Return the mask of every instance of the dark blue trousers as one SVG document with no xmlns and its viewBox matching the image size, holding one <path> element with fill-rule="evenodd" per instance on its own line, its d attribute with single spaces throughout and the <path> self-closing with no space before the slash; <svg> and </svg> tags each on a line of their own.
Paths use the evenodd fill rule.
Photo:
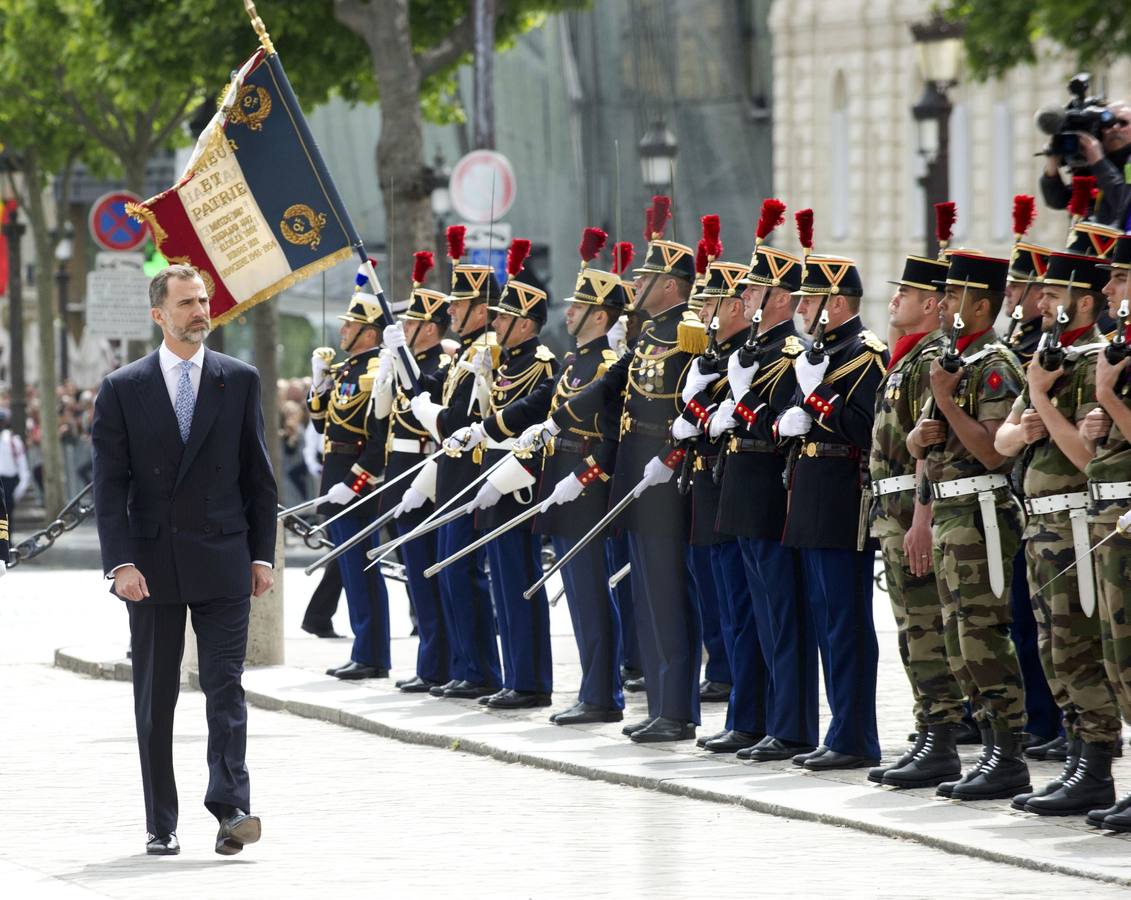
<svg viewBox="0 0 1131 900">
<path fill-rule="evenodd" d="M 802 587 L 801 565 L 797 549 L 783 547 L 777 540 L 738 538 L 751 592 L 751 609 L 756 627 L 748 630 L 736 627 L 734 657 L 741 660 L 759 652 L 751 645 L 756 641 L 768 666 L 770 687 L 766 721 L 766 732 L 782 740 L 805 746 L 816 746 L 818 738 L 818 654 L 810 613 Z M 742 677 L 737 675 L 736 688 L 746 689 Z"/>
<path fill-rule="evenodd" d="M 824 673 L 825 687 L 832 718 L 823 742 L 830 750 L 875 759 L 880 758 L 875 705 L 878 652 L 872 609 L 874 552 L 839 549 L 805 549 L 800 551 L 804 569 L 806 593 L 808 597 Z"/>
<path fill-rule="evenodd" d="M 391 666 L 390 630 L 388 596 L 379 565 L 365 571 L 370 561 L 365 557 L 366 541 L 361 541 L 338 558 L 354 639 L 351 654 L 351 661 L 388 670 Z M 337 546 L 353 537 L 363 526 L 362 522 L 352 516 L 345 516 L 330 524 L 328 530 L 331 538 Z M 379 543 L 375 536 L 373 544 Z"/>
<path fill-rule="evenodd" d="M 494 616 L 488 582 L 484 568 L 485 553 L 481 549 L 448 567 L 438 574 L 444 618 L 449 628 L 448 637 L 450 652 L 449 674 L 451 678 L 498 689 L 502 683 Z M 437 530 L 437 556 L 445 558 L 470 544 L 477 536 L 471 515 L 462 516 Z"/>
<path fill-rule="evenodd" d="M 438 533 L 432 532 L 400 546 L 399 551 L 405 569 L 407 588 L 415 612 L 419 639 L 416 667 L 416 675 L 428 681 L 445 684 L 449 679 L 450 664 L 449 631 L 444 615 L 440 584 L 438 578 L 425 578 L 423 574 L 425 569 L 440 558 L 437 554 Z M 394 529 L 399 536 L 411 530 L 408 526 L 397 526 L 394 519 Z"/>
<path fill-rule="evenodd" d="M 686 558 L 688 543 L 677 537 L 640 534 L 629 530 L 628 536 L 637 626 L 650 716 L 659 716 L 687 723 L 700 724 L 699 674 L 702 654 L 702 629 L 698 607 L 689 589 Z"/>
<path fill-rule="evenodd" d="M 522 594 L 541 576 L 540 537 L 516 527 L 501 535 L 487 545 L 491 587 L 494 598 L 501 642 L 504 674 L 503 687 L 523 692 L 552 693 L 552 661 L 550 640 L 548 599 L 544 588 L 528 600 Z"/>
<path fill-rule="evenodd" d="M 618 610 L 620 623 L 623 664 L 628 669 L 642 671 L 633 602 L 631 577 L 624 577 L 612 591 Z M 621 534 L 615 537 L 608 537 L 604 543 L 608 570 L 610 577 L 631 561 L 625 535 Z"/>
<path fill-rule="evenodd" d="M 765 735 L 769 681 L 767 669 L 756 634 L 756 625 L 741 551 L 736 539 L 709 547 L 719 600 L 723 635 L 733 680 L 725 728 Z M 739 630 L 755 632 L 752 636 L 743 635 L 744 655 L 740 657 L 737 651 Z"/>
<path fill-rule="evenodd" d="M 729 627 L 729 610 L 724 611 L 722 599 L 717 589 L 712 559 L 712 547 L 707 545 L 689 545 L 687 555 L 689 576 L 698 606 L 702 624 L 703 638 L 708 654 L 704 675 L 707 680 L 724 684 L 733 684 L 727 649 L 729 638 L 724 633 Z"/>
<path fill-rule="evenodd" d="M 1040 663 L 1037 641 L 1037 629 L 1029 592 L 1024 541 L 1013 559 L 1013 571 L 1010 602 L 1012 617 L 1010 632 L 1018 657 L 1025 690 L 1025 704 L 1028 721 L 1027 728 L 1030 734 L 1049 740 L 1061 731 L 1061 713 L 1055 702 Z"/>
<path fill-rule="evenodd" d="M 219 820 L 235 808 L 251 811 L 249 779 L 246 763 L 247 714 L 244 693 L 241 683 L 247 640 L 250 598 L 185 604 L 126 603 L 130 623 L 134 705 L 148 832 L 162 837 L 177 830 L 179 806 L 173 766 L 173 721 L 180 683 L 180 667 L 184 646 L 186 613 L 190 613 L 197 644 L 200 687 L 206 698 L 208 782 L 204 804 Z"/>
<path fill-rule="evenodd" d="M 608 573 L 603 542 L 594 539 L 588 543 L 561 571 L 582 670 L 581 682 L 578 697 L 580 701 L 608 709 L 624 709 L 624 701 L 620 675 L 621 647 L 620 643 L 621 625 L 617 609 L 608 588 Z M 559 559 L 573 547 L 577 539 L 555 536 L 551 540 L 556 555 Z"/>
</svg>

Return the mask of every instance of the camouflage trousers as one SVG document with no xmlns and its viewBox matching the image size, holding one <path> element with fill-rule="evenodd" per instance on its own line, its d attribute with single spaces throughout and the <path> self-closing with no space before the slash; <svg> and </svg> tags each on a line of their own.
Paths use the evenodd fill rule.
<svg viewBox="0 0 1131 900">
<path fill-rule="evenodd" d="M 1092 553 L 1096 578 L 1097 606 L 1105 672 L 1124 720 L 1131 722 L 1131 535 L 1121 534 L 1108 541 Z M 1093 545 L 1114 531 L 1119 509 L 1095 519 L 1089 517 L 1090 535 Z"/>
<path fill-rule="evenodd" d="M 1038 629 L 1038 648 L 1041 664 L 1056 702 L 1063 712 L 1066 733 L 1090 743 L 1110 742 L 1120 735 L 1121 723 L 1113 692 L 1104 666 L 1099 616 L 1086 617 L 1081 609 L 1075 568 L 1062 575 L 1038 593 L 1038 589 L 1049 582 L 1075 559 L 1068 512 L 1032 516 L 1026 529 L 1026 562 L 1032 605 Z"/>
<path fill-rule="evenodd" d="M 888 593 L 897 627 L 900 656 L 912 689 L 916 725 L 921 730 L 930 725 L 959 722 L 964 716 L 964 694 L 949 665 L 944 636 L 943 618 L 934 570 L 923 577 L 915 577 L 909 570 L 904 552 L 902 534 L 881 538 L 881 547 Z"/>
<path fill-rule="evenodd" d="M 996 732 L 1022 731 L 1026 723 L 1024 686 L 1009 628 L 1011 620 L 1009 586 L 1012 569 L 1010 562 L 1018 548 L 1021 530 L 1021 512 L 1015 503 L 997 508 L 1005 583 L 1001 597 L 996 597 L 990 587 L 983 527 L 977 504 L 948 508 L 941 517 L 937 512 L 933 527 L 934 545 L 934 563 L 942 608 L 947 656 L 957 681 L 971 701 L 976 721 L 990 723 Z"/>
</svg>

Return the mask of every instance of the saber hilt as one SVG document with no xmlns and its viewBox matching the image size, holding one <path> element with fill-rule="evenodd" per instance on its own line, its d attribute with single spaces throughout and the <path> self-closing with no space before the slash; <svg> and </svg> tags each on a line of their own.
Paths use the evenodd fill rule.
<svg viewBox="0 0 1131 900">
<path fill-rule="evenodd" d="M 305 575 L 310 575 L 316 570 L 338 558 L 377 531 L 395 516 L 398 507 L 394 507 L 363 528 L 359 532 L 304 568 Z"/>
</svg>

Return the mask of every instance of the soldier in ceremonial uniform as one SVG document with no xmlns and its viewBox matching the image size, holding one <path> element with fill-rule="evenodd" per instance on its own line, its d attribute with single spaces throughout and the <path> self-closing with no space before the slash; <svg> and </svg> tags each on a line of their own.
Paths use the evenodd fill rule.
<svg viewBox="0 0 1131 900">
<path fill-rule="evenodd" d="M 1088 551 L 1086 467 L 1093 454 L 1077 427 L 1094 403 L 1080 403 L 1087 369 L 1081 360 L 1104 347 L 1095 324 L 1108 276 L 1093 257 L 1053 252 L 1040 288 L 1044 335 L 1043 348 L 1027 369 L 1027 386 L 995 438 L 995 446 L 1004 456 L 1022 456 L 1026 526 L 1024 534 L 1029 582 L 1039 634 L 1040 659 L 1063 719 L 1069 747 L 1062 775 L 1039 792 L 1014 796 L 1013 807 L 1044 815 L 1082 814 L 1115 802 L 1111 772 L 1113 744 L 1121 732 L 1119 713 L 1103 667 L 1099 623 L 1095 615 L 1095 586 Z M 1084 565 L 1059 575 L 1075 559 Z"/>
<path fill-rule="evenodd" d="M 1124 721 L 1131 721 L 1131 594 L 1126 587 L 1131 579 L 1131 530 L 1126 511 L 1131 503 L 1131 395 L 1131 380 L 1128 376 L 1127 347 L 1131 285 L 1131 236 L 1120 236 L 1110 257 L 1110 279 L 1103 289 L 1110 315 L 1119 325 L 1110 347 L 1081 361 L 1086 373 L 1082 403 L 1097 403 L 1084 417 L 1080 432 L 1096 452 L 1085 468 L 1090 499 L 1088 516 L 1097 599 L 1096 615 L 1099 621 L 1105 671 Z M 1131 794 L 1126 794 L 1112 806 L 1088 811 L 1087 822 L 1095 827 L 1131 833 Z"/>
<path fill-rule="evenodd" d="M 592 540 L 561 571 L 582 669 L 581 683 L 576 704 L 549 717 L 557 725 L 621 721 L 624 702 L 620 672 L 622 623 L 608 583 L 611 573 L 603 540 Z M 535 521 L 535 531 L 549 536 L 559 559 L 607 512 L 610 481 L 614 466 L 619 420 L 612 410 L 600 409 L 591 419 L 570 421 L 546 448 L 537 498 L 544 508 Z M 604 375 L 620 354 L 609 346 L 607 334 L 627 304 L 628 296 L 618 275 L 589 267 L 584 263 L 565 311 L 567 332 L 577 341 L 577 352 L 569 357 L 555 388 L 551 411 L 556 410 Z"/>
<path fill-rule="evenodd" d="M 332 368 L 327 357 L 317 350 L 312 358 L 312 387 L 307 403 L 313 425 L 323 436 L 324 463 L 321 478 L 321 493 L 328 496 L 327 511 L 333 514 L 375 487 L 384 464 L 383 430 L 373 427 L 368 412 L 371 390 L 379 360 L 383 316 L 376 296 L 358 289 L 351 300 L 340 329 L 340 346 L 348 358 Z M 367 563 L 361 545 L 353 547 L 338 559 L 348 604 L 354 640 L 349 663 L 327 670 L 327 674 L 346 680 L 387 677 L 391 662 L 388 599 L 383 578 L 378 566 L 365 571 Z M 330 538 L 339 545 L 351 538 L 371 520 L 372 508 L 363 506 L 329 525 Z M 358 274 L 359 288 L 368 284 L 363 274 Z"/>
<path fill-rule="evenodd" d="M 437 442 L 490 413 L 489 379 L 493 364 L 492 346 L 487 337 L 488 303 L 501 293 L 492 267 L 460 263 L 464 252 L 465 226 L 451 226 L 448 230 L 448 250 L 452 263 L 452 286 L 448 298 L 452 328 L 460 340 L 458 361 L 420 379 L 421 392 L 410 400 L 410 411 Z M 494 615 L 485 568 L 485 553 L 477 552 L 446 568 L 438 577 L 450 649 L 449 682 L 429 688 L 431 695 L 473 700 L 497 692 L 502 682 Z M 473 498 L 469 492 L 457 497 L 477 476 L 480 466 L 471 453 L 443 455 L 423 468 L 400 500 L 401 515 L 414 511 L 432 499 L 438 507 L 466 504 Z M 442 558 L 452 555 L 476 539 L 474 517 L 470 513 L 442 526 L 437 533 L 437 555 Z M 399 322 L 385 330 L 385 345 L 393 350 L 407 344 L 405 330 Z"/>
<path fill-rule="evenodd" d="M 0 578 L 6 573 L 10 550 L 10 543 L 9 526 L 7 513 L 3 491 L 0 491 Z"/>
<path fill-rule="evenodd" d="M 864 327 L 858 315 L 864 288 L 852 259 L 809 254 L 800 290 L 799 314 L 814 337 L 814 347 L 797 357 L 794 366 L 797 382 L 794 404 L 777 419 L 777 433 L 781 439 L 795 439 L 783 544 L 800 549 L 806 593 L 812 613 L 832 719 L 823 743 L 814 751 L 793 756 L 794 763 L 814 771 L 877 765 L 880 755 L 875 712 L 875 694 L 878 648 L 872 617 L 874 551 L 867 544 L 868 492 L 864 492 L 877 388 L 889 358 L 884 344 Z"/>
<path fill-rule="evenodd" d="M 419 641 L 414 677 L 397 682 L 397 687 L 407 693 L 423 693 L 450 680 L 449 628 L 445 620 L 439 580 L 424 578 L 423 571 L 437 559 L 437 535 L 433 531 L 399 547 L 405 568 L 407 589 L 416 615 Z M 403 474 L 437 449 L 431 435 L 412 414 L 404 378 L 395 377 L 395 351 L 386 349 L 383 353 L 374 388 L 373 418 L 385 428 L 385 477 L 387 482 Z M 447 295 L 423 287 L 426 276 L 434 266 L 432 252 L 422 251 L 415 254 L 412 292 L 408 308 L 403 317 L 406 342 L 422 378 L 444 377 L 451 360 L 443 351 L 441 340 L 450 324 Z M 432 510 L 431 502 L 394 519 L 393 533 L 403 535 L 419 525 Z M 379 499 L 377 513 L 383 515 L 398 504 L 403 492 L 385 491 Z"/>
<path fill-rule="evenodd" d="M 780 543 L 786 517 L 785 450 L 777 441 L 773 426 L 779 414 L 792 405 L 796 388 L 793 364 L 806 348 L 794 322 L 802 271 L 800 258 L 762 243 L 760 234 L 745 281 L 744 314 L 756 336 L 729 358 L 728 377 L 731 396 L 712 417 L 709 431 L 727 435 L 717 527 L 720 532 L 737 536 L 749 585 L 751 626 L 744 625 L 742 614 L 735 612 L 735 706 L 746 706 L 745 697 L 758 683 L 744 675 L 745 660 L 763 661 L 768 671 L 764 738 L 753 746 L 737 751 L 738 758 L 759 762 L 788 759 L 816 748 L 818 733 L 818 665 L 816 641 L 804 593 L 799 552 Z"/>
<path fill-rule="evenodd" d="M 1021 374 L 1015 358 L 997 339 L 992 327 L 1003 303 L 1008 261 L 964 252 L 951 254 L 940 321 L 948 341 L 942 357 L 932 362 L 929 375 L 932 399 L 927 412 L 941 415 L 942 420 L 924 415 L 907 437 L 908 450 L 918 459 L 924 459 L 933 499 L 934 566 L 942 605 L 948 661 L 966 695 L 970 698 L 983 738 L 983 756 L 958 782 L 942 782 L 938 794 L 964 800 L 1008 798 L 1029 790 L 1029 773 L 1021 753 L 1026 718 L 1023 683 L 1014 646 L 1009 637 L 1009 580 L 1021 530 L 1022 514 L 1008 484 L 1011 460 L 994 449 L 993 438 L 1021 391 Z"/>
<path fill-rule="evenodd" d="M 899 788 L 931 787 L 961 774 L 961 765 L 952 735 L 964 717 L 964 695 L 947 663 L 942 612 L 932 564 L 931 500 L 917 495 L 921 466 L 909 453 L 905 440 L 918 419 L 929 391 L 929 364 L 938 354 L 942 334 L 939 328 L 940 292 L 934 281 L 944 279 L 949 265 L 945 261 L 909 255 L 889 306 L 891 327 L 899 334 L 887 370 L 878 392 L 870 464 L 874 502 L 870 533 L 880 541 L 888 592 L 897 626 L 900 654 L 912 690 L 917 738 L 897 762 L 869 771 L 869 780 Z"/>
<path fill-rule="evenodd" d="M 1042 334 L 1042 318 L 1039 309 L 1041 295 L 1040 280 L 1048 267 L 1049 249 L 1028 242 L 1020 241 L 1015 243 L 1010 261 L 1003 312 L 1011 319 L 1004 341 L 1021 363 L 1026 366 L 1035 353 Z"/>
<path fill-rule="evenodd" d="M 511 453 L 515 438 L 529 426 L 542 422 L 548 414 L 559 365 L 550 349 L 540 342 L 539 333 L 547 318 L 549 301 L 546 292 L 519 279 L 531 243 L 527 240 L 516 239 L 507 254 L 508 283 L 497 303 L 489 308 L 495 315 L 491 325 L 502 353 L 491 390 L 490 415 L 447 438 L 444 446 L 480 457 L 485 470 L 508 458 L 488 476 L 475 497 L 477 529 L 485 532 L 494 530 L 529 508 L 534 501 L 536 476 Z M 527 600 L 522 593 L 541 576 L 541 540 L 528 526 L 512 528 L 487 544 L 491 583 L 502 649 L 504 679 L 501 690 L 479 701 L 492 708 L 517 709 L 551 705 L 552 667 L 548 600 L 544 588 Z M 527 462 L 536 471 L 542 460 L 535 458 Z"/>
<path fill-rule="evenodd" d="M 588 388 L 557 409 L 547 421 L 524 436 L 533 442 L 554 435 L 574 421 L 586 420 L 604 410 L 620 416 L 620 441 L 610 500 L 615 504 L 630 495 L 634 497 L 617 521 L 628 534 L 636 618 L 649 710 L 647 719 L 624 728 L 634 742 L 647 743 L 692 739 L 700 719 L 698 678 L 702 648 L 699 615 L 687 586 L 686 552 L 690 519 L 689 498 L 678 493 L 674 479 L 686 451 L 671 441 L 671 423 L 682 410 L 681 395 L 693 359 L 706 348 L 706 329 L 686 305 L 694 278 L 694 257 L 688 246 L 660 239 L 662 232 L 654 231 L 644 263 L 637 271 L 637 305 L 648 317 L 634 346 Z M 653 229 L 662 228 L 667 216 L 665 209 L 662 216 L 653 218 Z"/>
</svg>

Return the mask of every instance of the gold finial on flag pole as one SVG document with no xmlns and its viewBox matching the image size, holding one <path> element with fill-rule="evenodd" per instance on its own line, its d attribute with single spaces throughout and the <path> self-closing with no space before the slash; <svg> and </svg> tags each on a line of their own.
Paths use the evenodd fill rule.
<svg viewBox="0 0 1131 900">
<path fill-rule="evenodd" d="M 251 24 L 257 35 L 261 45 L 268 55 L 275 55 L 275 50 L 273 44 L 268 34 L 265 24 L 258 14 L 253 0 L 244 0 L 245 9 L 251 21 Z"/>
</svg>

